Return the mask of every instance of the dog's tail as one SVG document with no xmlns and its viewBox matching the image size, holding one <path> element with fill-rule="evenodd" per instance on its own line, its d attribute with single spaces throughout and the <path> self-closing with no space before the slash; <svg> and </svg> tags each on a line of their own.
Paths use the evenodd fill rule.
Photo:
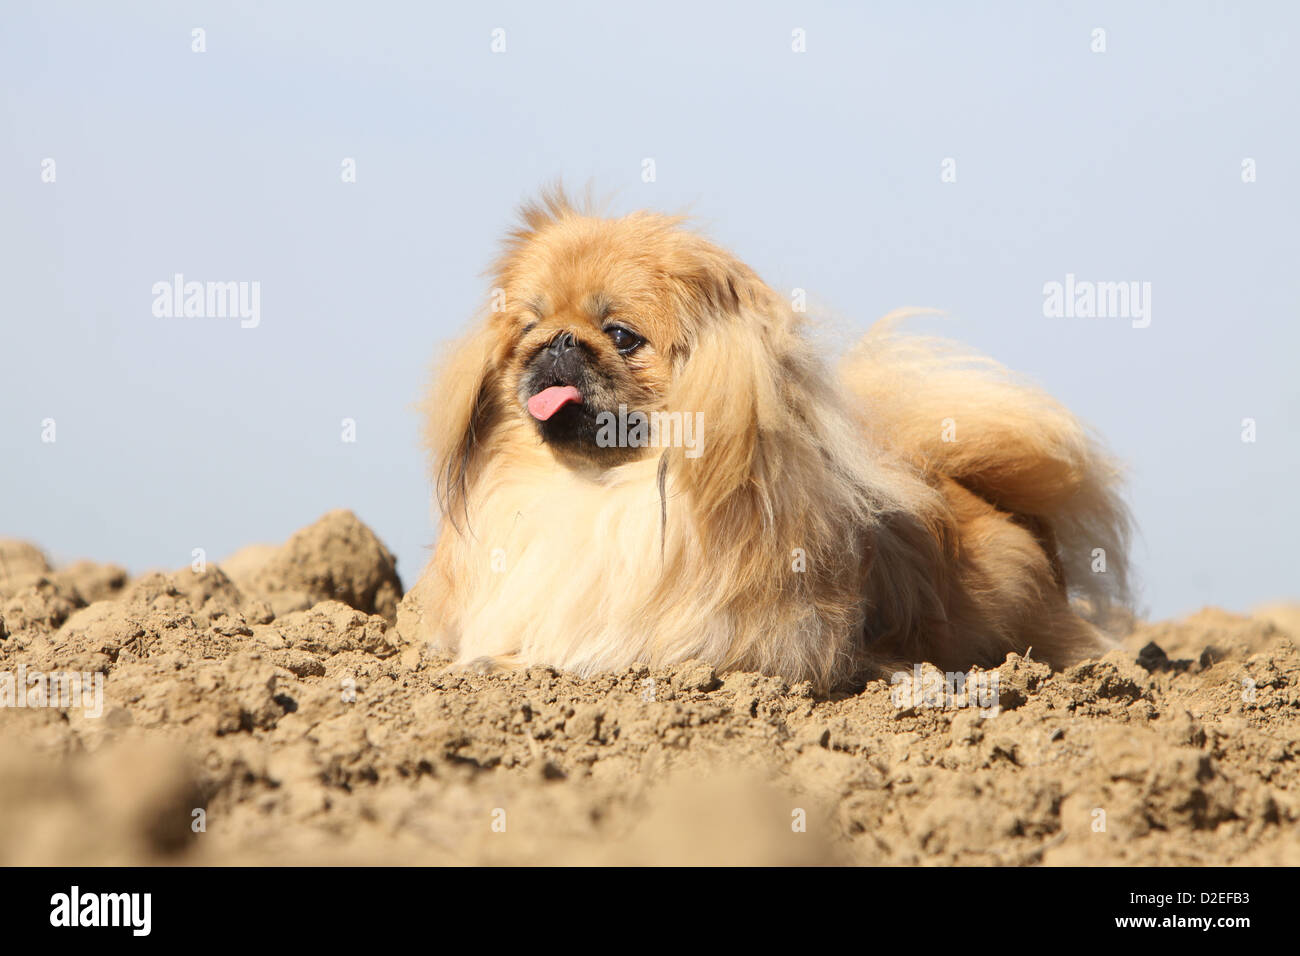
<svg viewBox="0 0 1300 956">
<path fill-rule="evenodd" d="M 915 311 L 900 311 L 882 318 L 845 358 L 841 368 L 842 380 L 857 400 L 869 436 L 927 473 L 947 476 L 1002 510 L 1017 516 L 1038 532 L 1046 548 L 1055 547 L 1058 569 L 1079 613 L 1110 631 L 1122 627 L 1132 600 L 1128 563 L 1131 517 L 1119 494 L 1121 470 L 1096 439 L 1065 407 L 1035 386 L 1018 380 L 1000 364 L 940 338 L 899 334 L 895 326 Z"/>
</svg>

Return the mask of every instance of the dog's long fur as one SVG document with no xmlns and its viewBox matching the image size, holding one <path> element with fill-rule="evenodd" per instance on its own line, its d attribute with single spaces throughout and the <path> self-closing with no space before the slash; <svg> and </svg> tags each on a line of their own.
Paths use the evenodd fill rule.
<svg viewBox="0 0 1300 956">
<path fill-rule="evenodd" d="M 432 560 L 409 598 L 424 631 L 464 663 L 485 659 L 507 666 L 545 664 L 583 674 L 699 658 L 725 669 L 749 669 L 810 682 L 819 690 L 846 686 L 898 665 L 926 659 L 947 670 L 997 664 L 1012 650 L 1061 666 L 1104 648 L 1107 640 L 1093 623 L 1130 599 L 1125 566 L 1130 521 L 1117 493 L 1117 469 L 1069 412 L 1041 391 L 1013 379 L 1001 366 L 942 341 L 899 334 L 894 316 L 877 324 L 832 374 L 810 343 L 800 314 L 741 263 L 668 217 L 647 213 L 605 220 L 578 210 L 557 193 L 527 210 L 496 269 L 494 285 L 506 291 L 506 310 L 487 312 L 465 340 L 452 349 L 428 400 L 428 432 L 443 523 Z M 627 287 L 662 341 L 644 363 L 624 370 L 645 407 L 703 413 L 704 452 L 693 460 L 676 447 L 609 464 L 573 461 L 542 442 L 514 392 L 521 334 L 510 316 L 512 290 L 532 282 L 587 290 L 631 274 L 642 284 Z M 546 321 L 561 329 L 566 312 Z"/>
</svg>

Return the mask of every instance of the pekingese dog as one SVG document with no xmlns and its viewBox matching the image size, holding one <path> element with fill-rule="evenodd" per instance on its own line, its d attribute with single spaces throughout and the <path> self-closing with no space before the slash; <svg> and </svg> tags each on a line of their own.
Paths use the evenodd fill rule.
<svg viewBox="0 0 1300 956">
<path fill-rule="evenodd" d="M 811 682 L 818 691 L 851 686 L 891 669 L 927 660 L 948 671 L 998 664 L 1013 650 L 1060 667 L 1110 646 L 1096 622 L 1127 603 L 1128 514 L 1117 494 L 1117 470 L 1072 414 L 1041 391 L 1013 380 L 1001 366 L 939 340 L 900 335 L 891 316 L 875 326 L 833 372 L 810 345 L 802 315 L 739 260 L 670 217 L 643 211 L 614 220 L 589 214 L 555 193 L 528 207 L 494 269 L 493 299 L 483 319 L 450 354 L 427 399 L 427 437 L 435 470 L 441 529 L 430 563 L 404 603 L 399 627 L 450 650 L 462 666 L 511 668 L 541 663 L 580 674 L 692 660 Z"/>
</svg>

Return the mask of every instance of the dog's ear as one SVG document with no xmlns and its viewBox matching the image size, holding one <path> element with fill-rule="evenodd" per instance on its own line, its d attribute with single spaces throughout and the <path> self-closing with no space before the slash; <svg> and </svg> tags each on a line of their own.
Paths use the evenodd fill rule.
<svg viewBox="0 0 1300 956">
<path fill-rule="evenodd" d="M 494 376 L 498 363 L 496 352 L 498 338 L 491 322 L 484 322 L 449 349 L 445 360 L 437 372 L 424 403 L 426 444 L 434 471 L 436 494 L 441 511 L 459 529 L 462 517 L 468 522 L 468 489 L 479 463 L 483 444 L 498 420 L 501 411 L 494 384 Z"/>
<path fill-rule="evenodd" d="M 669 411 L 699 416 L 701 439 L 698 457 L 687 461 L 679 448 L 669 450 L 669 463 L 678 487 L 686 487 L 703 516 L 729 510 L 738 495 L 762 498 L 762 490 L 778 471 L 781 442 L 764 442 L 764 434 L 772 436 L 789 430 L 791 414 L 788 398 L 791 350 L 798 347 L 791 308 L 746 266 L 720 251 L 709 247 L 692 257 L 691 267 L 678 273 L 678 298 L 684 335 L 676 361 L 675 379 L 667 403 Z M 763 512 L 768 508 L 761 500 L 755 500 Z"/>
</svg>

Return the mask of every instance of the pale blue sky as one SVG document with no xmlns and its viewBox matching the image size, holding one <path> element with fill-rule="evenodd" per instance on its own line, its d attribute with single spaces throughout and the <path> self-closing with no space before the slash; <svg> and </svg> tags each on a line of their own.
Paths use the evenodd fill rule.
<svg viewBox="0 0 1300 956">
<path fill-rule="evenodd" d="M 1236 610 L 1300 593 L 1298 451 L 1300 84 L 1300 5 L 1289 3 L 912 4 L 700 3 L 607 4 L 75 3 L 6 1 L 0 9 L 0 322 L 0 534 L 34 539 L 59 559 L 117 560 L 135 570 L 186 565 L 195 546 L 217 558 L 249 542 L 278 541 L 333 507 L 353 508 L 397 554 L 404 583 L 412 584 L 434 535 L 413 405 L 440 343 L 463 326 L 486 292 L 482 274 L 519 202 L 556 177 L 614 196 L 614 209 L 687 210 L 778 289 L 802 288 L 837 316 L 825 339 L 839 350 L 884 312 L 908 304 L 949 310 L 942 327 L 1040 382 L 1091 422 L 1131 466 L 1131 500 L 1142 532 L 1135 553 L 1145 607 L 1159 617 L 1216 603 Z M 236 320 L 154 318 L 151 286 L 179 272 L 193 279 L 261 282 L 261 326 L 242 330 Z M 1127 319 L 1044 318 L 1042 286 L 1070 273 L 1084 279 L 1152 282 L 1152 325 L 1135 330 Z M 357 420 L 357 443 L 340 441 L 340 419 Z M 207 53 L 191 53 L 191 28 L 205 28 Z M 341 183 L 343 157 L 355 157 L 358 182 Z M 940 182 L 943 158 L 956 159 L 957 183 Z M 792 29 L 806 30 L 807 53 L 791 52 Z M 1256 160 L 1258 182 L 1241 182 L 1243 158 Z M 44 418 L 57 421 L 57 442 L 41 443 Z M 1245 417 L 1257 420 L 1257 442 L 1240 440 Z M 491 52 L 492 29 L 505 29 L 506 53 Z M 1106 53 L 1089 50 L 1096 27 L 1106 30 Z M 56 160 L 56 182 L 41 182 L 43 159 Z M 645 157 L 656 160 L 657 181 L 641 181 Z"/>
</svg>

